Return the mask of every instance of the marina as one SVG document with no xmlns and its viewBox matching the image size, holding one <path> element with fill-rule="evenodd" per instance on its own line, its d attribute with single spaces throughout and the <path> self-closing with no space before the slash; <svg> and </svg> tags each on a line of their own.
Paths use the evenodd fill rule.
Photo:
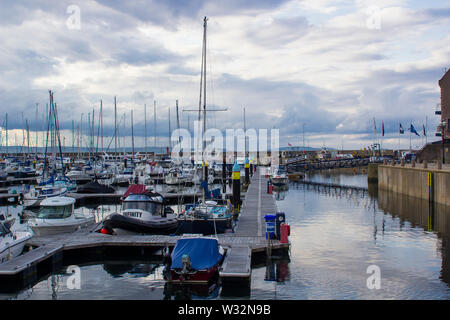
<svg viewBox="0 0 450 320">
<path fill-rule="evenodd" d="M 253 252 L 264 253 L 268 252 L 281 251 L 287 254 L 289 247 L 289 243 L 282 243 L 278 240 L 267 240 L 264 234 L 265 227 L 263 213 L 276 213 L 275 201 L 272 195 L 267 193 L 266 189 L 267 179 L 256 171 L 251 180 L 250 187 L 247 192 L 238 221 L 237 231 L 232 234 L 216 234 L 220 244 L 226 248 L 227 252 L 223 266 L 220 270 L 220 276 L 224 286 L 230 281 L 234 284 L 239 281 L 249 285 L 251 274 L 250 264 Z M 183 236 L 145 235 L 105 235 L 97 232 L 91 228 L 67 234 L 63 234 L 36 236 L 27 243 L 27 247 L 33 249 L 19 257 L 0 265 L 0 276 L 3 283 L 11 281 L 28 285 L 37 279 L 31 275 L 42 265 L 48 265 L 50 260 L 52 264 L 57 259 L 63 259 L 65 252 L 77 250 L 83 256 L 83 249 L 93 249 L 103 247 L 113 248 L 118 247 L 137 247 L 142 248 L 146 247 L 163 248 L 173 247 L 178 239 Z"/>
<path fill-rule="evenodd" d="M 0 112 L 0 300 L 146 300 L 143 311 L 151 308 L 150 299 L 170 317 L 212 318 L 216 315 L 281 317 L 281 304 L 291 300 L 450 300 L 450 74 L 445 27 L 450 21 L 448 5 L 437 1 L 433 6 L 405 1 L 376 7 L 360 1 L 332 5 L 326 0 L 313 5 L 305 1 L 197 2 L 180 4 L 175 1 L 86 1 L 76 4 L 44 0 L 26 5 L 21 2 L 0 4 L 4 16 L 0 23 L 5 41 L 1 51 Z M 294 312 L 303 309 L 293 301 Z M 165 303 L 161 300 L 183 300 Z"/>
</svg>

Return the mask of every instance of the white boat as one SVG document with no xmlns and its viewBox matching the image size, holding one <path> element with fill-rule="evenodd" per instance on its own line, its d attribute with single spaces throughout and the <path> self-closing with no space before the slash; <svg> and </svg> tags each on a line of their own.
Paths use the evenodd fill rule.
<svg viewBox="0 0 450 320">
<path fill-rule="evenodd" d="M 72 180 L 91 180 L 92 178 L 90 175 L 83 171 L 74 169 L 66 173 L 65 176 L 71 179 Z"/>
<path fill-rule="evenodd" d="M 29 232 L 21 232 L 17 231 L 13 233 L 8 226 L 6 226 L 4 222 L 0 222 L 0 263 L 7 261 L 21 254 L 26 243 L 33 235 Z"/>
<path fill-rule="evenodd" d="M 68 197 L 54 197 L 43 200 L 40 204 L 40 209 L 36 218 L 29 221 L 29 225 L 37 236 L 61 233 L 73 232 L 81 228 L 86 227 L 95 222 L 95 217 L 92 215 L 86 215 L 82 213 L 75 213 L 74 210 L 75 199 Z"/>
<path fill-rule="evenodd" d="M 288 180 L 288 178 L 286 174 L 283 169 L 279 168 L 273 172 L 273 173 L 271 177 L 271 181 L 274 186 L 281 186 L 287 184 Z"/>
<path fill-rule="evenodd" d="M 43 186 L 32 186 L 28 192 L 24 193 L 24 207 L 36 206 L 41 201 L 48 198 L 58 197 L 63 196 L 68 193 L 68 188 L 64 185 L 45 185 Z"/>
<path fill-rule="evenodd" d="M 180 169 L 177 169 L 173 168 L 172 170 L 171 168 L 164 178 L 165 184 L 169 185 L 173 185 L 182 184 L 186 182 L 187 178 Z"/>
<path fill-rule="evenodd" d="M 126 185 L 126 186 L 132 183 L 134 176 L 134 172 L 133 168 L 125 168 L 121 174 L 116 174 L 112 179 L 112 184 L 115 185 Z"/>
</svg>

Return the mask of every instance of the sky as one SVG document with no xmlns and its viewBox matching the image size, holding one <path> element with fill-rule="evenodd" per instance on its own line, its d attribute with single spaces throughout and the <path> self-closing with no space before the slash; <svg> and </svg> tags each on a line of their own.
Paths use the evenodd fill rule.
<svg viewBox="0 0 450 320">
<path fill-rule="evenodd" d="M 427 124 L 427 142 L 435 141 L 436 126 L 440 120 L 434 113 L 440 98 L 439 80 L 450 66 L 450 1 L 360 0 L 324 0 L 308 1 L 288 0 L 210 1 L 142 0 L 120 1 L 111 0 L 31 1 L 0 1 L 0 107 L 1 143 L 5 145 L 5 117 L 8 112 L 9 145 L 26 143 L 23 133 L 28 124 L 30 131 L 30 145 L 35 146 L 37 133 L 39 146 L 43 146 L 45 134 L 43 122 L 49 97 L 49 89 L 53 91 L 65 145 L 70 145 L 72 140 L 72 120 L 76 131 L 83 117 L 82 132 L 89 137 L 87 119 L 93 115 L 97 127 L 101 99 L 103 107 L 104 145 L 111 145 L 114 128 L 114 95 L 117 99 L 119 134 L 129 145 L 131 140 L 131 109 L 133 114 L 135 146 L 144 146 L 144 104 L 147 109 L 147 145 L 167 146 L 169 133 L 169 109 L 171 129 L 177 128 L 175 102 L 179 101 L 180 127 L 192 129 L 197 113 L 184 110 L 198 110 L 203 29 L 203 17 L 208 16 L 207 41 L 207 107 L 213 109 L 228 109 L 223 112 L 208 112 L 207 127 L 221 130 L 244 128 L 244 107 L 246 116 L 245 128 L 266 129 L 279 129 L 280 145 L 358 149 L 368 146 L 376 140 L 385 148 L 410 147 L 409 132 L 399 138 L 398 129 L 399 121 L 405 129 L 412 123 L 421 136 L 412 138 L 412 146 L 420 148 L 425 141 L 421 127 Z M 156 141 L 153 113 L 156 104 Z M 382 121 L 385 129 L 385 137 L 380 136 Z M 378 132 L 374 136 L 374 118 Z"/>
</svg>

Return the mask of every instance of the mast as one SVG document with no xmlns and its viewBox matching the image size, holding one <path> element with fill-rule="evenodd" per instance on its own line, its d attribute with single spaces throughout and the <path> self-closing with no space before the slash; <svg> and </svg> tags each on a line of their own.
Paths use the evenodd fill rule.
<svg viewBox="0 0 450 320">
<path fill-rule="evenodd" d="M 247 143 L 246 128 L 246 111 L 244 106 L 243 110 L 244 108 L 244 150 L 245 148 L 244 153 L 244 157 L 248 157 Z"/>
<path fill-rule="evenodd" d="M 171 121 L 170 117 L 171 119 L 170 114 L 170 107 L 169 105 L 168 112 L 168 116 L 169 132 L 168 136 L 169 138 L 169 151 L 170 153 L 171 145 L 171 123 L 170 119 Z"/>
<path fill-rule="evenodd" d="M 134 134 L 133 117 L 133 110 L 131 110 L 131 125 L 132 141 L 132 165 L 134 162 Z"/>
<path fill-rule="evenodd" d="M 178 99 L 176 101 L 176 113 L 177 123 L 177 127 L 179 135 L 178 140 L 179 144 L 181 142 L 180 129 L 180 123 L 179 114 Z"/>
<path fill-rule="evenodd" d="M 115 154 L 117 157 L 117 110 L 116 99 L 116 95 L 114 98 L 114 107 L 115 123 Z"/>
<path fill-rule="evenodd" d="M 204 90 L 203 107 L 203 140 L 202 157 L 202 161 L 204 156 L 204 151 L 206 147 L 206 141 L 204 138 L 206 130 L 206 60 L 207 30 L 207 17 L 204 17 L 204 64 L 203 73 L 204 71 L 203 80 L 204 85 L 203 90 Z M 206 174 L 206 167 L 204 167 L 204 179 L 207 179 Z"/>
<path fill-rule="evenodd" d="M 38 105 L 40 104 L 36 103 L 36 133 L 35 131 L 36 138 L 35 136 L 36 141 L 35 154 L 35 158 L 37 159 L 38 140 Z"/>
<path fill-rule="evenodd" d="M 5 118 L 6 124 L 6 155 L 8 155 L 8 113 L 6 113 L 6 120 Z"/>
<path fill-rule="evenodd" d="M 154 147 L 156 147 L 157 145 L 156 139 L 157 141 L 156 134 L 157 134 L 156 127 L 156 100 L 154 100 Z M 156 153 L 156 150 L 155 151 Z"/>
<path fill-rule="evenodd" d="M 100 100 L 100 123 L 101 139 L 101 151 L 103 154 L 103 115 L 102 100 Z"/>
<path fill-rule="evenodd" d="M 144 147 L 145 155 L 146 155 L 145 157 L 147 158 L 147 119 L 146 104 L 144 104 L 144 128 L 145 134 Z"/>
</svg>

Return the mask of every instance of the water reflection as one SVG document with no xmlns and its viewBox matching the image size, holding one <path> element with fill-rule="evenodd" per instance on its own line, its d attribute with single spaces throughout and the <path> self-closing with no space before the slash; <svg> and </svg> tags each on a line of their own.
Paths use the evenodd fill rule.
<svg viewBox="0 0 450 320">
<path fill-rule="evenodd" d="M 414 227 L 419 227 L 426 231 L 431 231 L 435 233 L 440 240 L 440 248 L 442 259 L 441 280 L 450 285 L 450 207 L 437 203 L 435 203 L 424 200 L 386 191 L 380 189 L 378 193 L 378 200 L 379 206 L 385 213 L 389 213 L 400 220 L 400 227 L 403 227 L 406 221 Z"/>
</svg>

